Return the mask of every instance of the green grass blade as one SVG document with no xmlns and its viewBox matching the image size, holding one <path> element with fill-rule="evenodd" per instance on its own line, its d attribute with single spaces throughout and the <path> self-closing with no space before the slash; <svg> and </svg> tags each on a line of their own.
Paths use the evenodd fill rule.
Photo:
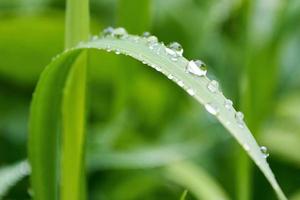
<svg viewBox="0 0 300 200">
<path fill-rule="evenodd" d="M 257 143 L 246 125 L 241 128 L 235 117 L 236 112 L 233 108 L 229 109 L 224 107 L 225 98 L 222 92 L 218 91 L 214 93 L 210 91 L 207 87 L 211 80 L 205 76 L 201 77 L 196 77 L 186 72 L 186 67 L 188 63 L 187 59 L 180 56 L 176 62 L 172 61 L 166 52 L 165 46 L 159 43 L 155 51 L 150 49 L 146 38 L 139 38 L 129 35 L 121 39 L 114 37 L 105 37 L 81 44 L 78 48 L 85 49 L 92 48 L 111 51 L 112 50 L 123 54 L 128 55 L 149 65 L 170 78 L 196 99 L 200 104 L 208 106 L 212 104 L 217 107 L 219 111 L 216 117 L 236 140 L 239 142 L 266 177 L 276 192 L 280 199 L 286 199 L 276 180 Z M 75 54 L 77 54 L 77 50 L 70 50 L 70 52 L 63 53 L 55 62 L 66 59 L 64 57 L 71 57 Z M 45 104 L 49 106 L 45 99 L 37 96 L 42 99 L 34 100 L 40 104 Z M 43 112 L 42 116 L 37 116 L 37 120 L 41 120 L 38 118 L 45 118 L 46 112 Z M 48 127 L 48 124 L 38 124 L 38 127 L 44 126 Z M 42 136 L 46 137 L 49 136 L 49 132 Z M 50 87 L 51 83 L 43 86 L 47 87 Z M 42 78 L 39 85 L 45 81 Z M 40 112 L 39 108 L 32 108 L 36 110 Z M 57 66 L 52 66 L 48 71 Z M 65 69 L 61 65 L 61 70 Z M 36 146 L 35 148 L 39 149 L 40 147 Z M 39 132 L 43 132 L 42 128 Z M 50 78 L 55 79 L 55 76 Z M 61 90 L 62 87 L 57 89 Z"/>
<path fill-rule="evenodd" d="M 59 175 L 58 169 L 59 165 L 59 154 L 58 156 L 60 127 L 62 96 L 62 89 L 64 86 L 69 70 L 80 51 L 74 51 L 74 52 L 64 54 L 66 55 L 54 61 L 49 65 L 46 68 L 42 74 L 34 93 L 31 108 L 29 127 L 29 159 L 32 169 L 31 182 L 34 193 L 34 199 L 53 200 L 58 199 Z"/>
<path fill-rule="evenodd" d="M 90 33 L 89 30 L 89 1 L 87 0 L 67 0 L 66 18 L 65 33 L 65 46 L 66 48 L 70 48 L 76 45 L 81 41 L 89 39 L 88 38 Z"/>
<path fill-rule="evenodd" d="M 188 192 L 188 190 L 184 190 L 180 198 L 180 200 L 185 200 Z"/>
<path fill-rule="evenodd" d="M 85 168 L 84 157 L 85 135 L 85 108 L 86 74 L 86 66 L 85 68 L 87 53 L 83 52 L 76 60 L 72 67 L 68 76 L 64 90 L 62 109 L 63 116 L 62 120 L 63 124 L 62 155 L 61 194 L 61 199 L 85 199 Z"/>
<path fill-rule="evenodd" d="M 188 162 L 178 162 L 180 163 L 175 163 L 166 167 L 165 168 L 165 172 L 169 179 L 186 188 L 192 193 L 194 194 L 197 199 L 214 200 L 216 199 L 229 200 L 229 198 L 222 188 L 218 184 L 205 170 L 200 168 L 200 167 Z"/>
<path fill-rule="evenodd" d="M 76 200 L 82 200 L 86 199 L 85 188 L 85 168 L 84 159 L 85 137 L 85 108 L 86 86 L 86 79 L 87 57 L 86 52 L 83 52 L 77 59 L 73 65 L 67 79 L 63 97 L 62 112 L 63 116 L 62 121 L 63 135 L 62 133 L 63 142 L 62 140 L 61 183 L 61 195 L 60 193 L 61 200 L 67 200 L 71 199 Z M 67 0 L 66 19 L 66 24 L 65 47 L 70 48 L 82 41 L 88 39 L 90 31 L 89 28 L 89 0 Z"/>
</svg>

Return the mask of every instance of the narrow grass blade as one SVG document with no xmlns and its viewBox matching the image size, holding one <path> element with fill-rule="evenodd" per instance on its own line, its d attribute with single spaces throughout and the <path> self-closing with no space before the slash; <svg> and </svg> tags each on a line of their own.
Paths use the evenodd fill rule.
<svg viewBox="0 0 300 200">
<path fill-rule="evenodd" d="M 32 169 L 31 182 L 34 193 L 34 199 L 53 200 L 58 199 L 59 175 L 58 169 L 59 165 L 59 155 L 58 155 L 60 136 L 62 93 L 63 93 L 62 89 L 64 86 L 69 71 L 74 61 L 77 57 L 80 51 L 75 51 L 66 54 L 48 65 L 42 74 L 34 93 L 31 108 L 29 127 L 29 159 Z"/>
<path fill-rule="evenodd" d="M 188 190 L 184 190 L 180 198 L 180 200 L 185 200 L 188 192 Z"/>
<path fill-rule="evenodd" d="M 28 160 L 25 160 L 9 166 L 1 167 L 0 170 L 0 200 L 6 195 L 10 188 L 17 184 L 17 183 L 25 177 L 30 174 L 30 167 L 27 161 Z"/>
<path fill-rule="evenodd" d="M 85 136 L 85 102 L 86 80 L 86 61 L 87 53 L 83 52 L 76 60 L 73 64 L 67 79 L 63 94 L 62 115 L 63 113 L 62 124 L 63 131 L 62 144 L 62 160 L 61 183 L 61 200 L 74 199 L 85 199 L 85 165 L 84 158 Z"/>
<path fill-rule="evenodd" d="M 214 200 L 216 199 L 229 200 L 229 198 L 222 189 L 212 177 L 205 171 L 199 167 L 191 163 L 185 162 L 180 163 L 175 163 L 166 167 L 165 168 L 165 172 L 169 179 L 186 188 L 194 194 L 197 199 Z"/>
</svg>

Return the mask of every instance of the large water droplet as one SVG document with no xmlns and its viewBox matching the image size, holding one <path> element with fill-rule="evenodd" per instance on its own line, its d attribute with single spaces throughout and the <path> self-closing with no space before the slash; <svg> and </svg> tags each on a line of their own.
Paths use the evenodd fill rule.
<svg viewBox="0 0 300 200">
<path fill-rule="evenodd" d="M 117 38 L 122 38 L 126 36 L 127 36 L 127 32 L 123 27 L 119 27 L 115 29 L 114 28 L 113 35 Z"/>
<path fill-rule="evenodd" d="M 114 31 L 114 28 L 112 27 L 108 27 L 104 29 L 103 32 L 103 36 L 112 36 Z"/>
<path fill-rule="evenodd" d="M 206 105 L 205 103 L 205 108 L 210 114 L 214 115 L 218 115 L 219 113 L 219 109 L 217 105 L 213 103 L 207 103 Z"/>
<path fill-rule="evenodd" d="M 197 76 L 205 76 L 207 72 L 207 70 L 204 64 L 199 60 L 197 60 L 195 61 L 192 60 L 187 64 L 186 69 L 187 72 Z"/>
<path fill-rule="evenodd" d="M 216 93 L 217 92 L 219 87 L 219 83 L 215 80 L 213 80 L 209 82 L 207 86 L 208 90 L 213 93 Z"/>
<path fill-rule="evenodd" d="M 224 106 L 227 110 L 231 110 L 233 105 L 233 102 L 229 99 L 225 99 Z"/>
<path fill-rule="evenodd" d="M 241 112 L 239 111 L 235 113 L 235 118 L 237 123 L 240 128 L 244 128 L 244 119 L 243 121 L 244 117 L 244 114 Z"/>
<path fill-rule="evenodd" d="M 173 42 L 171 43 L 167 46 L 165 50 L 167 54 L 171 57 L 171 60 L 176 61 L 178 60 L 178 57 L 181 57 L 183 53 L 183 49 L 180 44 L 176 42 Z"/>
<path fill-rule="evenodd" d="M 177 42 L 173 42 L 169 44 L 168 47 L 169 48 L 176 52 L 176 54 L 179 54 L 177 55 L 182 56 L 183 52 L 183 49 L 181 45 Z"/>
<path fill-rule="evenodd" d="M 270 157 L 269 156 L 268 150 L 266 146 L 261 146 L 260 149 L 262 153 L 264 158 Z"/>
</svg>

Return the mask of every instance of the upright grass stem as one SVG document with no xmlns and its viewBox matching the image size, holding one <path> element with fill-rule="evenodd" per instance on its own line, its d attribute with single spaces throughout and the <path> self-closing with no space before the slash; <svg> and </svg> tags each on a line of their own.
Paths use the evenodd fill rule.
<svg viewBox="0 0 300 200">
<path fill-rule="evenodd" d="M 66 86 L 64 89 L 62 109 L 63 114 L 62 121 L 63 134 L 62 135 L 62 145 L 61 178 L 61 200 L 82 200 L 86 198 L 85 189 L 84 147 L 85 145 L 85 110 L 86 86 L 87 52 L 84 51 L 75 61 L 69 75 L 68 76 Z M 67 0 L 65 32 L 65 48 L 71 48 L 80 42 L 88 39 L 89 35 L 89 4 L 88 0 Z"/>
</svg>

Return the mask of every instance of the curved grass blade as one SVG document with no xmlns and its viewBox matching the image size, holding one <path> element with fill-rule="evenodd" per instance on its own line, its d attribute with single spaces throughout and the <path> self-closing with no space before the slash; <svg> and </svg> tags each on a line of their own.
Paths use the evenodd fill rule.
<svg viewBox="0 0 300 200">
<path fill-rule="evenodd" d="M 31 109 L 29 127 L 30 131 L 29 140 L 29 159 L 32 169 L 31 182 L 34 193 L 34 199 L 53 200 L 58 199 L 59 175 L 59 157 L 58 153 L 59 147 L 59 140 L 61 112 L 62 96 L 63 93 L 62 88 L 64 87 L 66 79 L 70 69 L 78 55 L 81 51 L 77 51 L 67 53 L 58 59 L 54 60 L 50 65 L 48 65 L 42 74 L 34 93 L 31 105 Z"/>
<path fill-rule="evenodd" d="M 86 64 L 87 52 L 82 52 L 73 64 L 67 79 L 63 94 L 62 115 L 63 115 L 62 122 L 62 127 L 63 131 L 62 138 L 62 159 L 61 164 L 62 168 L 61 173 L 61 200 L 74 199 L 72 200 L 79 199 L 83 200 L 86 199 L 85 188 L 85 164 L 84 160 L 85 134 L 85 103 L 86 81 Z"/>
<path fill-rule="evenodd" d="M 116 37 L 110 36 L 99 38 L 93 38 L 93 41 L 81 43 L 77 48 L 82 49 L 92 48 L 110 51 L 114 51 L 118 54 L 122 53 L 123 54 L 128 55 L 147 64 L 171 79 L 197 100 L 201 104 L 203 104 L 208 111 L 216 116 L 217 118 L 242 146 L 260 169 L 266 177 L 274 189 L 280 199 L 286 199 L 286 198 L 278 184 L 263 154 L 247 126 L 239 120 L 237 120 L 237 115 L 240 115 L 230 106 L 223 106 L 228 102 L 222 92 L 218 90 L 212 90 L 211 85 L 212 83 L 210 79 L 205 76 L 198 77 L 186 72 L 186 68 L 189 62 L 186 58 L 180 56 L 175 59 L 170 55 L 170 51 L 162 43 L 149 43 L 149 38 L 143 38 L 136 36 L 126 34 L 121 37 Z M 35 103 L 33 106 L 33 110 L 44 116 L 37 116 L 44 119 L 48 110 L 44 110 L 44 114 L 41 113 L 36 104 L 44 104 L 45 108 L 50 105 L 45 102 L 41 102 L 44 94 L 40 95 L 36 95 Z M 55 63 L 65 59 L 67 57 L 74 57 L 74 54 L 78 56 L 78 51 L 74 50 L 70 50 L 70 51 L 59 56 Z M 51 134 L 51 132 L 46 134 L 43 131 L 42 126 L 48 127 L 48 124 L 39 124 L 34 120 L 33 124 L 42 129 L 37 132 L 42 132 L 43 136 L 40 134 L 35 137 L 46 137 Z M 40 81 L 38 89 L 41 90 L 44 79 L 56 79 L 53 77 L 45 77 L 45 74 Z M 55 64 L 53 67 L 51 63 L 47 71 L 57 68 Z M 52 84 L 46 84 L 45 88 L 49 87 Z M 63 71 L 65 67 L 61 66 Z M 36 146 L 35 148 L 39 149 L 40 147 Z M 36 162 L 32 156 L 33 162 Z M 45 155 L 39 154 L 40 157 Z M 41 101 L 37 100 L 41 97 Z M 42 120 L 36 119 L 42 122 Z M 52 92 L 57 93 L 57 91 Z"/>
</svg>

